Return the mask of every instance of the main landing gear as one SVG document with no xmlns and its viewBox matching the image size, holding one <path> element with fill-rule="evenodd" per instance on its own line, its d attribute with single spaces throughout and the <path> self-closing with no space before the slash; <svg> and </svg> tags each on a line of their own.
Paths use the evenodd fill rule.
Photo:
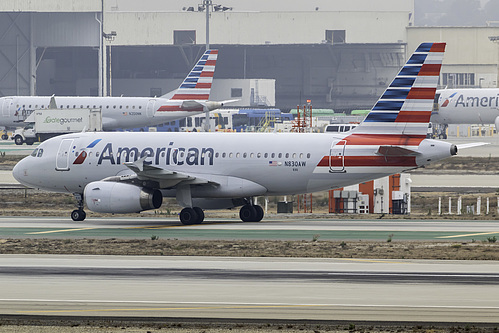
<svg viewBox="0 0 499 333">
<path fill-rule="evenodd" d="M 86 218 L 86 214 L 82 207 L 84 207 L 83 198 L 82 194 L 78 193 L 74 193 L 73 195 L 77 201 L 78 208 L 77 209 L 72 211 L 71 216 L 72 220 L 75 221 L 82 221 Z"/>
<path fill-rule="evenodd" d="M 264 215 L 264 211 L 262 207 L 258 205 L 246 204 L 241 207 L 239 215 L 241 220 L 244 222 L 259 222 L 263 219 Z M 204 218 L 204 213 L 202 209 L 198 207 L 186 207 L 180 212 L 179 217 L 182 224 L 187 225 L 199 224 L 203 222 Z"/>
<path fill-rule="evenodd" d="M 239 213 L 240 219 L 244 222 L 259 222 L 263 219 L 264 215 L 264 212 L 262 207 L 258 205 L 247 204 L 243 206 L 242 206 Z"/>
<path fill-rule="evenodd" d="M 187 207 L 183 209 L 182 210 L 179 215 L 181 223 L 185 225 L 199 224 L 203 222 L 204 218 L 204 213 L 202 209 L 198 207 Z"/>
</svg>

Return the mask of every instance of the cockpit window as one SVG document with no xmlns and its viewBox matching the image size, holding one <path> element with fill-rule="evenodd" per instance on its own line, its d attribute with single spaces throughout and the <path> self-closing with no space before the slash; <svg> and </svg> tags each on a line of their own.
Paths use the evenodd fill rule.
<svg viewBox="0 0 499 333">
<path fill-rule="evenodd" d="M 43 153 L 43 149 L 40 148 L 36 148 L 31 154 L 32 157 L 42 157 Z"/>
</svg>

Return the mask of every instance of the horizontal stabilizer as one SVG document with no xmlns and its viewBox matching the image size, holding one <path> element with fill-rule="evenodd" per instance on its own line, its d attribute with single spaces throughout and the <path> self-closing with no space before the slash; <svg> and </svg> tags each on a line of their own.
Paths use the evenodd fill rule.
<svg viewBox="0 0 499 333">
<path fill-rule="evenodd" d="M 203 107 L 203 111 L 211 111 L 219 108 L 225 105 L 226 104 L 235 102 L 240 100 L 232 100 L 218 101 L 220 102 L 214 101 L 202 101 L 190 100 L 186 100 L 182 102 L 181 109 L 186 111 L 193 110 L 198 110 Z"/>
<path fill-rule="evenodd" d="M 380 146 L 377 152 L 377 154 L 383 155 L 386 156 L 415 156 L 420 154 L 420 153 L 403 147 L 397 146 Z"/>
<path fill-rule="evenodd" d="M 458 149 L 458 150 L 470 148 L 486 145 L 490 144 L 491 143 L 481 142 L 478 142 L 474 143 L 458 144 L 456 145 Z"/>
</svg>

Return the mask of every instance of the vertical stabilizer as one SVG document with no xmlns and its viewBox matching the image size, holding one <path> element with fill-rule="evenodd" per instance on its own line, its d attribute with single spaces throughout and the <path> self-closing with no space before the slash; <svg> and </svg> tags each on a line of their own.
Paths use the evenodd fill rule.
<svg viewBox="0 0 499 333">
<path fill-rule="evenodd" d="M 446 43 L 421 43 L 377 102 L 363 122 L 354 130 L 354 134 L 372 134 L 422 136 L 426 136 L 428 126 L 433 106 L 433 102 L 439 78 Z"/>
</svg>

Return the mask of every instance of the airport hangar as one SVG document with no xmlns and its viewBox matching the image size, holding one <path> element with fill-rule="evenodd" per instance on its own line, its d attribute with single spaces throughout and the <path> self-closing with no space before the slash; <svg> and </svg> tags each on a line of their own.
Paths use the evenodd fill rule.
<svg viewBox="0 0 499 333">
<path fill-rule="evenodd" d="M 340 111 L 370 108 L 405 61 L 406 55 L 411 53 L 421 41 L 448 41 L 441 81 L 441 86 L 497 86 L 498 46 L 488 40 L 488 36 L 499 36 L 499 27 L 414 27 L 414 0 L 388 0 L 381 2 L 366 0 L 338 1 L 318 0 L 313 3 L 257 0 L 249 2 L 222 0 L 216 3 L 205 0 L 166 1 L 156 0 L 141 2 L 130 0 L 49 0 L 41 2 L 5 0 L 0 3 L 0 96 L 17 95 L 107 95 L 110 88 L 107 83 L 109 61 L 112 65 L 112 96 L 158 96 L 176 88 L 205 48 L 206 14 L 199 5 L 213 3 L 209 24 L 211 46 L 220 50 L 215 78 L 220 79 L 238 79 L 214 87 L 212 99 L 241 98 L 250 94 L 259 96 L 257 103 L 286 110 L 311 99 L 315 108 L 330 108 Z M 265 79 L 275 86 L 275 99 L 271 88 L 267 99 L 264 82 L 244 86 L 241 81 Z"/>
</svg>

